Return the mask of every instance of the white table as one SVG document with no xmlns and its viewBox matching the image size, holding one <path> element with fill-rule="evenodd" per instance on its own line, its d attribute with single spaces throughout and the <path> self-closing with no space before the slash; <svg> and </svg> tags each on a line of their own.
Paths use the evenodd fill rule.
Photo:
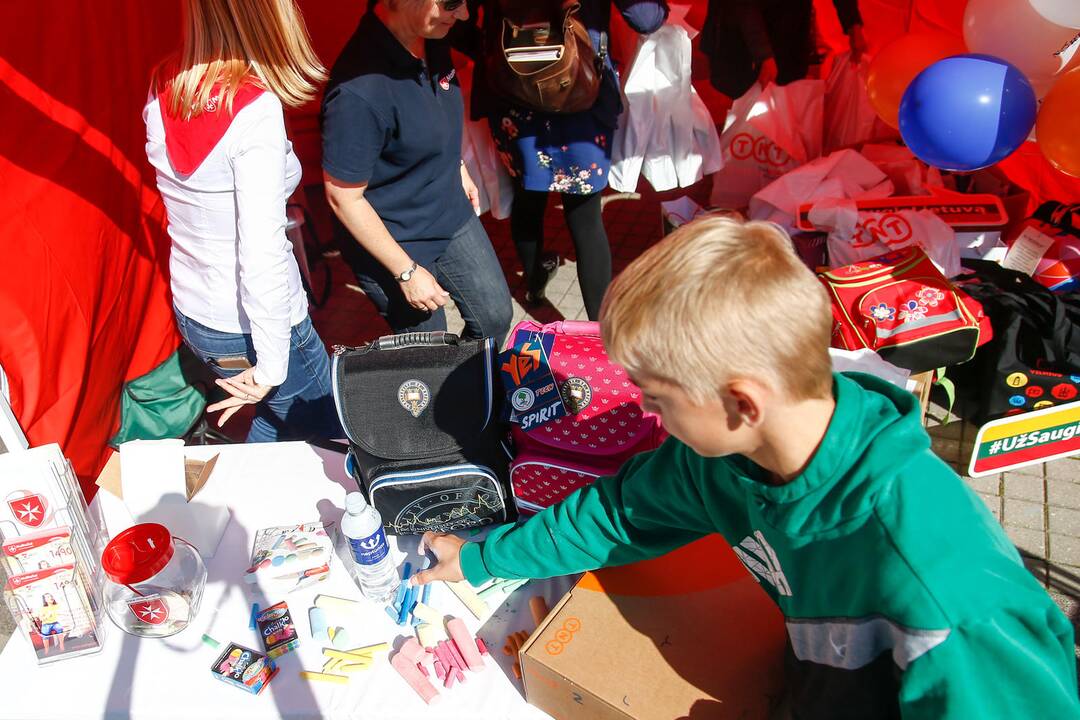
<svg viewBox="0 0 1080 720">
<path fill-rule="evenodd" d="M 233 513 L 216 555 L 207 563 L 209 575 L 199 615 L 185 631 L 166 639 L 138 639 L 109 624 L 104 649 L 98 654 L 38 667 L 28 644 L 18 630 L 0 655 L 0 716 L 6 719 L 105 718 L 343 718 L 391 720 L 409 718 L 505 718 L 540 719 L 549 717 L 524 702 L 520 683 L 511 674 L 512 659 L 501 653 L 507 633 L 533 629 L 527 598 L 542 593 L 552 606 L 569 587 L 569 580 L 535 581 L 525 585 L 483 622 L 477 621 L 442 583 L 434 585 L 429 603 L 443 613 L 460 617 L 492 648 L 485 672 L 468 674 L 468 682 L 443 691 L 441 700 L 429 708 L 382 658 L 371 670 L 354 674 L 348 685 L 311 682 L 299 678 L 300 669 L 320 671 L 324 661 L 321 644 L 311 640 L 306 613 L 317 593 L 361 599 L 339 558 L 334 558 L 330 578 L 311 589 L 298 591 L 281 598 L 258 598 L 241 578 L 249 563 L 254 532 L 262 527 L 341 519 L 345 493 L 356 488 L 343 471 L 341 455 L 300 443 L 190 447 L 188 455 L 205 459 L 220 451 L 219 464 L 205 491 L 207 500 L 221 497 Z M 258 697 L 213 678 L 209 669 L 219 652 L 200 642 L 204 632 L 224 644 L 231 641 L 261 650 L 256 632 L 247 628 L 252 601 L 265 605 L 286 599 L 301 637 L 301 648 L 278 659 L 280 672 Z M 362 621 L 346 625 L 354 646 L 394 640 L 408 632 L 391 621 L 382 607 L 367 602 Z M 120 501 L 102 491 L 98 497 L 112 535 L 131 522 Z M 415 537 L 390 538 L 399 560 L 408 556 L 416 568 Z"/>
</svg>

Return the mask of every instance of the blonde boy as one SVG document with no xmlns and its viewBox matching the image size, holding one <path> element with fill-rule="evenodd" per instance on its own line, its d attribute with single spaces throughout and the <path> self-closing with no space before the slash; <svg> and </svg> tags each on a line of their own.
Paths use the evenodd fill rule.
<svg viewBox="0 0 1080 720">
<path fill-rule="evenodd" d="M 774 225 L 715 218 L 689 223 L 639 257 L 610 287 L 600 316 L 604 339 L 612 359 L 624 365 L 642 389 L 647 409 L 659 413 L 672 438 L 656 451 L 632 458 L 615 477 L 603 478 L 520 525 L 498 528 L 483 543 L 466 543 L 453 536 L 427 534 L 421 542 L 438 554 L 439 565 L 417 576 L 417 582 L 465 577 L 475 585 L 494 577 L 549 577 L 654 557 L 715 531 L 745 550 L 740 557 L 787 618 L 788 708 L 797 718 L 977 718 L 1080 717 L 1071 625 L 1020 562 L 1019 556 L 981 501 L 931 452 L 914 396 L 868 375 L 832 373 L 828 353 L 831 319 L 826 292 L 795 254 L 786 235 Z"/>
</svg>

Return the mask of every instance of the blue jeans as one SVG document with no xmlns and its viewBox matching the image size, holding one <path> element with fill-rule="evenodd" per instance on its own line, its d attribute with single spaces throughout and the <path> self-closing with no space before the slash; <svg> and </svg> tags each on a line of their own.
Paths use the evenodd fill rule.
<svg viewBox="0 0 1080 720">
<path fill-rule="evenodd" d="M 330 362 L 324 345 L 308 316 L 292 328 L 286 380 L 256 405 L 255 415 L 246 442 L 272 442 L 282 440 L 334 439 L 343 437 L 333 398 Z M 219 378 L 238 375 L 242 369 L 221 368 L 217 361 L 227 358 L 245 357 L 252 366 L 257 362 L 251 335 L 218 331 L 203 325 L 185 316 L 173 308 L 178 327 L 187 345 Z"/>
<path fill-rule="evenodd" d="M 472 338 L 493 337 L 500 346 L 509 330 L 512 319 L 512 300 L 501 266 L 480 220 L 474 216 L 451 238 L 445 250 L 428 270 L 451 296 L 460 311 L 465 324 L 464 336 Z M 447 330 L 445 311 L 441 308 L 434 312 L 416 309 L 407 303 L 399 283 L 384 267 L 373 261 L 355 269 L 358 282 L 395 333 Z"/>
</svg>

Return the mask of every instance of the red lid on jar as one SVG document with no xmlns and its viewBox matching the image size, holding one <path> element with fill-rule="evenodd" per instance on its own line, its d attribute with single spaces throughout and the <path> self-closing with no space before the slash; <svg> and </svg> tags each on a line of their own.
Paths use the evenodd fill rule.
<svg viewBox="0 0 1080 720">
<path fill-rule="evenodd" d="M 174 545 L 170 531 L 164 525 L 153 523 L 144 523 L 132 527 L 120 533 L 108 543 L 102 555 L 102 563 L 105 573 L 113 582 L 123 585 L 129 585 L 145 581 L 160 572 L 168 563 L 174 554 Z"/>
</svg>

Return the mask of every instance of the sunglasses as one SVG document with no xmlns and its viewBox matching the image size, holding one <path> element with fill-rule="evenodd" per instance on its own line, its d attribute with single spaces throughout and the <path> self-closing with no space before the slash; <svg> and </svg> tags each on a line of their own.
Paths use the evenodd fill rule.
<svg viewBox="0 0 1080 720">
<path fill-rule="evenodd" d="M 443 11 L 448 12 L 454 12 L 460 7 L 465 4 L 466 0 L 435 0 L 436 4 L 440 6 Z"/>
</svg>

